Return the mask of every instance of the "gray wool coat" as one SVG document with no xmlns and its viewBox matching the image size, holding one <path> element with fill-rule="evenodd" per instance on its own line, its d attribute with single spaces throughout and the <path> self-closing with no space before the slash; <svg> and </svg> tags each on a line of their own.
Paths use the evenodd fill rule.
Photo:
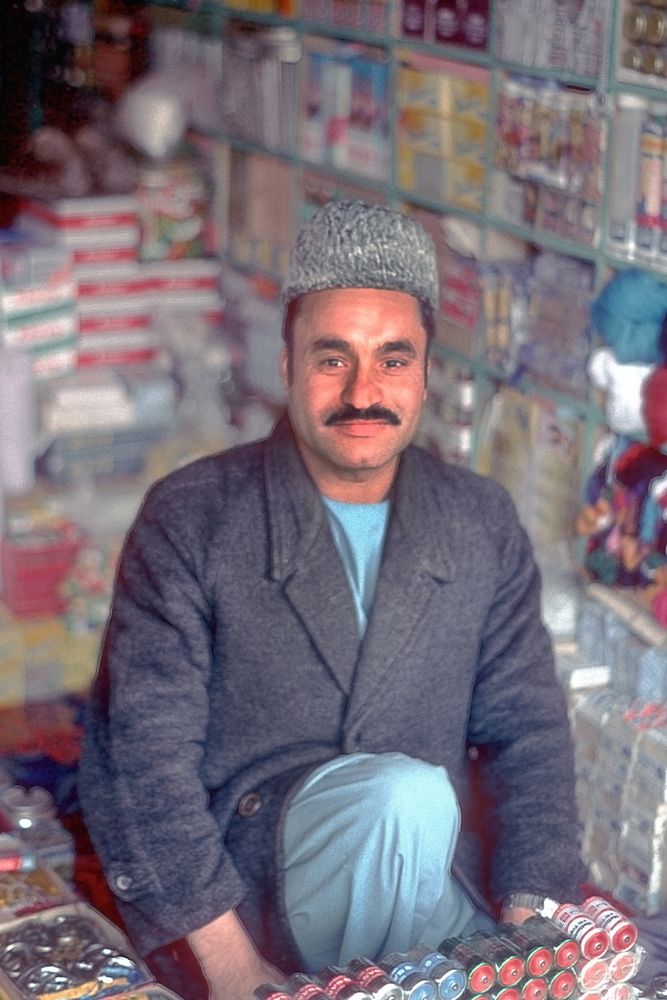
<svg viewBox="0 0 667 1000">
<path fill-rule="evenodd" d="M 286 417 L 268 439 L 200 460 L 167 476 L 150 490 L 128 536 L 119 565 L 113 605 L 89 709 L 79 776 L 79 793 L 86 823 L 129 933 L 138 949 L 144 953 L 182 936 L 235 906 L 264 952 L 287 971 L 298 966 L 282 911 L 280 876 L 280 819 L 291 789 L 307 770 L 341 753 L 397 751 L 447 767 L 466 813 L 470 787 L 470 747 L 478 748 L 484 778 L 485 822 L 495 844 L 487 896 L 496 901 L 511 890 L 542 892 L 573 900 L 583 873 L 579 862 L 572 753 L 563 695 L 555 678 L 549 640 L 540 620 L 538 571 L 509 497 L 495 482 L 442 463 L 413 445 L 401 457 L 372 614 L 360 647 L 351 595 L 319 496 L 303 465 Z M 474 894 L 479 883 L 468 834 L 462 834 L 456 870 Z"/>
</svg>

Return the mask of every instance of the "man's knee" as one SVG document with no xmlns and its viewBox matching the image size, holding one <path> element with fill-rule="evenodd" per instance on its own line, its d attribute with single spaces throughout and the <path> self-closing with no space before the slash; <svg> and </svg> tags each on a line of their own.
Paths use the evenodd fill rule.
<svg viewBox="0 0 667 1000">
<path fill-rule="evenodd" d="M 372 755 L 360 755 L 360 771 L 363 776 L 360 791 L 365 801 L 365 808 L 377 815 L 394 816 L 400 819 L 426 820 L 448 825 L 454 818 L 458 825 L 459 809 L 455 792 L 446 770 L 430 763 L 396 752 Z"/>
</svg>

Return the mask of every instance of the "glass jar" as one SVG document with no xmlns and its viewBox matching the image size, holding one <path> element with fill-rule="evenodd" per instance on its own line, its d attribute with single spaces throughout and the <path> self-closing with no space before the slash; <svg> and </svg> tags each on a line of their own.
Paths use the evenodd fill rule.
<svg viewBox="0 0 667 1000">
<path fill-rule="evenodd" d="M 36 786 L 26 789 L 21 786 L 14 785 L 0 790 L 0 822 L 5 832 L 12 832 L 35 853 L 39 863 L 48 866 L 69 882 L 73 877 L 75 854 L 75 846 L 74 839 L 57 817 L 55 803 L 52 796 L 46 789 Z"/>
</svg>

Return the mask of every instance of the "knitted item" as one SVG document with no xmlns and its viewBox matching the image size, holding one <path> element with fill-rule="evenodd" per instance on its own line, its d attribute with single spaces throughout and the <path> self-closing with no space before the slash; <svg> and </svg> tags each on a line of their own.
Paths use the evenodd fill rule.
<svg viewBox="0 0 667 1000">
<path fill-rule="evenodd" d="M 373 288 L 405 292 L 414 296 L 430 309 L 433 316 L 438 312 L 439 284 L 435 252 L 431 239 L 419 223 L 411 217 L 383 206 L 356 201 L 352 202 L 331 202 L 323 206 L 299 231 L 292 253 L 289 271 L 283 289 L 283 300 L 285 304 L 306 293 L 319 290 L 341 288 Z"/>
<path fill-rule="evenodd" d="M 593 324 L 620 364 L 657 364 L 663 362 L 662 325 L 667 315 L 667 284 L 649 274 L 637 269 L 629 269 L 617 273 L 610 279 L 592 304 L 591 313 Z"/>
</svg>

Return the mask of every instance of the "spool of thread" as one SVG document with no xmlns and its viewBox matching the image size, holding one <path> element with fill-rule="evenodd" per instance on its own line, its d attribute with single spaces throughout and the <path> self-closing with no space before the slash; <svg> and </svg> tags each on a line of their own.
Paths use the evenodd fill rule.
<svg viewBox="0 0 667 1000">
<path fill-rule="evenodd" d="M 582 909 L 595 921 L 596 925 L 606 930 L 609 935 L 612 949 L 616 952 L 626 951 L 634 946 L 637 940 L 638 934 L 636 925 L 626 916 L 602 897 L 592 896 L 584 901 Z"/>
<path fill-rule="evenodd" d="M 604 928 L 600 927 L 588 916 L 584 910 L 574 904 L 566 903 L 560 905 L 551 918 L 555 925 L 573 937 L 579 945 L 582 957 L 588 959 L 602 957 L 608 950 L 610 946 L 610 937 Z"/>
<path fill-rule="evenodd" d="M 0 491 L 6 495 L 28 492 L 34 486 L 35 476 L 33 449 L 34 411 L 35 406 L 32 361 L 27 353 L 16 348 L 0 347 Z"/>
</svg>

